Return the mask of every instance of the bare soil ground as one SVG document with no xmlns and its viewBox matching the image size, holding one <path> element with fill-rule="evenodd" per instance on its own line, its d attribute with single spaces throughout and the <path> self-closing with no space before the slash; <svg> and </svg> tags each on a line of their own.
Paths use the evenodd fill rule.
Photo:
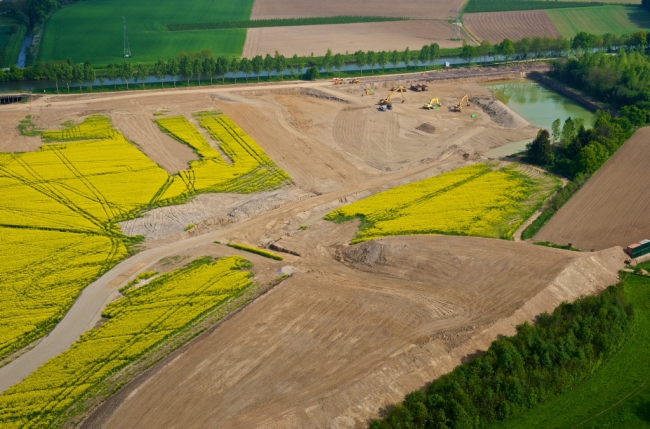
<svg viewBox="0 0 650 429">
<path fill-rule="evenodd" d="M 294 18 L 309 17 L 346 16 L 378 16 L 401 17 L 420 19 L 455 19 L 466 0 L 404 0 L 397 3 L 390 0 L 376 0 L 370 3 L 366 0 L 334 0 L 326 2 L 315 0 L 255 0 L 250 19 Z"/>
<path fill-rule="evenodd" d="M 559 301 L 596 291 L 614 282 L 623 255 L 620 249 L 604 254 L 581 254 L 518 243 L 457 237 L 407 237 L 382 240 L 380 248 L 346 245 L 357 230 L 356 222 L 338 225 L 320 220 L 324 214 L 341 205 L 394 186 L 429 177 L 482 159 L 482 154 L 493 147 L 535 136 L 536 127 L 508 128 L 497 124 L 487 112 L 474 105 L 457 114 L 449 109 L 464 95 L 488 97 L 489 92 L 472 81 L 474 74 L 466 73 L 462 81 L 435 82 L 428 93 L 407 92 L 405 104 L 394 98 L 394 110 L 380 113 L 376 104 L 395 84 L 408 84 L 407 80 L 372 81 L 357 85 L 334 86 L 325 82 L 73 96 L 49 96 L 34 103 L 0 108 L 0 128 L 9 129 L 28 114 L 38 117 L 39 125 L 48 129 L 69 118 L 79 122 L 86 114 L 109 113 L 121 132 L 124 118 L 150 122 L 157 111 L 189 115 L 195 111 L 220 109 L 240 125 L 295 182 L 292 189 L 249 196 L 200 197 L 185 205 L 154 212 L 123 226 L 149 235 L 144 250 L 121 263 L 81 294 L 87 297 L 100 289 L 103 303 L 120 285 L 144 269 L 176 267 L 192 256 L 238 252 L 213 244 L 215 240 L 280 247 L 302 256 L 286 254 L 283 264 L 268 263 L 248 254 L 264 282 L 286 264 L 299 270 L 293 277 L 185 349 L 183 353 L 151 370 L 149 381 L 123 389 L 88 421 L 86 427 L 331 427 L 356 427 L 429 380 L 449 370 L 465 357 L 486 348 L 496 335 L 513 333 L 513 325 L 555 306 Z M 70 336 L 76 325 L 91 326 L 94 320 L 67 318 Z M 431 111 L 422 109 L 422 104 L 438 96 L 443 108 Z M 178 231 L 194 221 L 198 219 L 197 230 Z M 361 96 L 368 87 L 375 88 L 375 96 Z M 233 214 L 234 222 L 219 222 L 224 215 Z M 55 343 L 58 334 L 48 336 Z"/>
<path fill-rule="evenodd" d="M 517 40 L 527 37 L 543 36 L 558 37 L 561 35 L 544 10 L 535 10 L 533 11 L 495 12 L 485 13 L 475 13 L 463 15 L 463 24 L 471 34 L 479 40 L 489 40 L 493 43 L 499 43 L 506 38 L 513 40 Z"/>
<path fill-rule="evenodd" d="M 321 220 L 307 230 L 295 233 L 285 244 L 302 252 L 303 258 L 293 263 L 301 271 L 209 334 L 163 364 L 145 380 L 120 393 L 83 426 L 97 428 L 148 427 L 293 428 L 316 427 L 328 428 L 363 427 L 369 418 L 377 416 L 381 409 L 401 400 L 404 394 L 447 372 L 464 359 L 487 347 L 497 335 L 514 334 L 514 326 L 556 306 L 560 302 L 595 292 L 615 282 L 624 257 L 620 248 L 600 253 L 583 254 L 505 241 L 459 237 L 397 237 L 350 247 L 343 245 L 352 235 L 357 224 L 333 225 Z"/>
<path fill-rule="evenodd" d="M 251 58 L 257 55 L 273 55 L 275 51 L 288 57 L 296 54 L 300 56 L 324 55 L 329 48 L 335 53 L 351 53 L 358 50 L 369 51 L 395 50 L 402 51 L 407 47 L 416 49 L 434 42 L 439 44 L 441 48 L 453 48 L 462 46 L 462 40 L 450 40 L 455 37 L 454 26 L 444 21 L 398 21 L 390 22 L 301 26 L 274 27 L 249 29 L 242 57 Z M 462 37 L 467 37 L 461 32 Z"/>
<path fill-rule="evenodd" d="M 650 139 L 650 128 L 643 128 L 636 133 L 587 183 L 540 231 L 533 239 L 537 241 L 547 241 L 565 245 L 570 242 L 574 247 L 584 250 L 594 249 L 598 250 L 617 245 L 623 247 L 650 237 L 650 200 L 648 193 L 650 153 L 647 146 Z"/>
</svg>

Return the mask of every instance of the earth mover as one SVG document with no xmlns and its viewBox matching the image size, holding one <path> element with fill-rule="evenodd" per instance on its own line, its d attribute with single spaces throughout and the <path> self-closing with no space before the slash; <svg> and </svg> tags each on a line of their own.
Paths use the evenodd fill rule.
<svg viewBox="0 0 650 429">
<path fill-rule="evenodd" d="M 468 107 L 471 105 L 468 98 L 468 95 L 465 95 L 456 106 L 453 107 L 453 111 L 458 112 L 462 112 L 464 102 Z"/>
<path fill-rule="evenodd" d="M 441 107 L 441 102 L 440 104 L 439 98 L 435 97 L 437 98 L 432 98 L 430 102 L 424 104 L 423 108 L 426 109 L 432 110 Z"/>
</svg>

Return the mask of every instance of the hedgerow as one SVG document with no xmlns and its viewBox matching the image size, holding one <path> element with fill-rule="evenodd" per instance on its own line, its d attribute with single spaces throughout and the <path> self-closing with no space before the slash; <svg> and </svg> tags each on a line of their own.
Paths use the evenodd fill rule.
<svg viewBox="0 0 650 429">
<path fill-rule="evenodd" d="M 165 26 L 170 31 L 212 30 L 220 29 L 253 28 L 288 26 L 321 25 L 340 24 L 395 21 L 408 20 L 408 18 L 372 16 L 335 16 L 333 17 L 295 18 L 277 19 L 243 20 L 203 22 L 185 23 L 170 23 Z"/>
</svg>

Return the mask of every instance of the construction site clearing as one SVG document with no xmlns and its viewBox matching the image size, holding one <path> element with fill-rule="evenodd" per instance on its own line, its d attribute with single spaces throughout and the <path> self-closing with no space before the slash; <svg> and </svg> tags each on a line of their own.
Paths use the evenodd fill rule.
<svg viewBox="0 0 650 429">
<path fill-rule="evenodd" d="M 172 257 L 185 262 L 202 255 L 222 256 L 229 248 L 214 245 L 214 241 L 242 243 L 283 252 L 282 264 L 251 256 L 256 282 L 291 272 L 291 277 L 133 380 L 90 414 L 82 428 L 160 427 L 283 428 L 326 427 L 360 427 L 411 392 L 487 347 L 497 336 L 513 334 L 515 325 L 552 309 L 561 302 L 597 292 L 615 282 L 626 257 L 621 246 L 593 253 L 578 253 L 507 240 L 435 236 L 395 237 L 349 246 L 360 225 L 357 220 L 341 224 L 325 221 L 322 216 L 339 207 L 381 191 L 485 160 L 485 151 L 536 136 L 538 130 L 497 100 L 476 81 L 521 76 L 522 69 L 509 72 L 438 74 L 436 79 L 371 78 L 345 84 L 329 81 L 71 96 L 45 96 L 27 103 L 0 107 L 0 128 L 7 130 L 0 144 L 0 152 L 36 151 L 43 144 L 38 138 L 21 136 L 17 126 L 28 114 L 39 128 L 54 129 L 66 121 L 80 122 L 87 116 L 100 113 L 109 116 L 117 129 L 166 170 L 174 174 L 196 158 L 196 154 L 155 127 L 155 117 L 183 115 L 195 124 L 194 112 L 217 109 L 225 113 L 258 143 L 292 179 L 290 187 L 254 195 L 206 194 L 182 205 L 154 209 L 120 225 L 125 233 L 146 236 L 137 257 L 144 270 Z M 129 270 L 129 258 L 114 270 Z M 393 106 L 391 111 L 380 111 L 380 106 Z M 428 89 L 410 90 L 423 83 Z"/>
</svg>

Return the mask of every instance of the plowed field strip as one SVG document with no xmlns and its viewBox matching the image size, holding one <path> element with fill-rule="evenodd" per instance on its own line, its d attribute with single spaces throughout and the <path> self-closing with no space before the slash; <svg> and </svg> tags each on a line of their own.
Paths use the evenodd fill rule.
<svg viewBox="0 0 650 429">
<path fill-rule="evenodd" d="M 532 11 L 498 12 L 484 13 L 463 14 L 463 21 L 466 28 L 479 40 L 489 40 L 493 43 L 499 43 L 506 38 L 513 40 L 518 40 L 524 37 L 541 37 L 546 36 L 553 37 L 557 37 L 561 35 L 556 27 L 544 10 L 534 10 Z"/>
</svg>

